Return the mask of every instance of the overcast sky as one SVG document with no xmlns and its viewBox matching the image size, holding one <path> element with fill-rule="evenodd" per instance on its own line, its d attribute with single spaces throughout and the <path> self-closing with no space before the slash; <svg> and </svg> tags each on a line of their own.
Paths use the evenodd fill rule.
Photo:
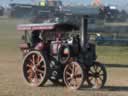
<svg viewBox="0 0 128 96">
<path fill-rule="evenodd" d="M 124 6 L 124 8 L 128 6 L 128 0 L 101 0 L 103 4 L 108 5 L 115 5 L 123 8 Z M 0 5 L 2 5 L 6 6 L 10 3 L 12 2 L 13 3 L 27 3 L 28 4 L 41 1 L 42 0 L 0 0 Z M 91 0 L 60 0 L 67 4 L 72 3 L 77 3 L 75 4 L 79 3 L 82 3 L 89 4 L 93 1 Z"/>
</svg>

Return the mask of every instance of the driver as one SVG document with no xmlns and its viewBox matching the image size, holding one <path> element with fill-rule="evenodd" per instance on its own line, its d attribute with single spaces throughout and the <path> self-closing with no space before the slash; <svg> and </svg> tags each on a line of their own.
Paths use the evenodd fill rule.
<svg viewBox="0 0 128 96">
<path fill-rule="evenodd" d="M 39 38 L 40 34 L 40 30 L 36 30 L 32 32 L 32 45 L 33 49 L 40 41 L 41 43 L 41 39 Z"/>
<path fill-rule="evenodd" d="M 39 51 L 43 50 L 44 46 L 44 42 L 40 39 L 40 35 L 41 31 L 40 30 L 36 30 L 32 32 L 32 48 L 34 48 L 34 49 Z"/>
</svg>

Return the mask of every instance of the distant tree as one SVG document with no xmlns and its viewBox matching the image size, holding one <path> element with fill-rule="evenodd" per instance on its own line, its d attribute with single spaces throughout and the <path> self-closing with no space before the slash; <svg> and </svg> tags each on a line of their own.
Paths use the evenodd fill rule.
<svg viewBox="0 0 128 96">
<path fill-rule="evenodd" d="M 119 20 L 124 22 L 124 20 L 125 22 L 127 18 L 128 20 L 128 13 L 124 10 L 123 9 L 120 13 L 120 15 Z"/>
</svg>

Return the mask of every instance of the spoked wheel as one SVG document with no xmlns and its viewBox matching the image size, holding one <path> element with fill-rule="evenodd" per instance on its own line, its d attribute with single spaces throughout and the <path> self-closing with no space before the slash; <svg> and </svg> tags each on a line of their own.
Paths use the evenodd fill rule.
<svg viewBox="0 0 128 96">
<path fill-rule="evenodd" d="M 43 54 L 39 53 L 41 52 L 36 51 L 32 51 L 26 55 L 23 62 L 23 74 L 25 79 L 30 86 L 37 86 L 35 87 L 43 85 L 47 80 L 48 78 L 48 70 L 47 66 L 48 67 L 45 60 L 47 58 L 44 58 Z"/>
<path fill-rule="evenodd" d="M 67 87 L 71 89 L 76 90 L 80 88 L 83 84 L 85 75 L 84 74 L 83 67 L 77 62 L 72 62 L 68 64 L 67 64 L 64 70 L 63 77 L 64 75 L 64 81 Z"/>
<path fill-rule="evenodd" d="M 107 77 L 107 75 L 106 70 L 104 65 L 98 62 L 93 62 L 95 63 L 91 66 L 90 67 L 87 72 L 87 82 L 90 88 L 91 87 L 93 89 L 99 89 L 103 87 L 106 81 Z"/>
</svg>

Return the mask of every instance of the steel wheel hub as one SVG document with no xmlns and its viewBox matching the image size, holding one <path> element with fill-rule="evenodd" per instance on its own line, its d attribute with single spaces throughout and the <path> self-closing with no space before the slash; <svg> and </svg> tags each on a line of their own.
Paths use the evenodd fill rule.
<svg viewBox="0 0 128 96">
<path fill-rule="evenodd" d="M 37 67 L 34 65 L 32 68 L 32 69 L 35 73 L 37 71 Z"/>
</svg>

